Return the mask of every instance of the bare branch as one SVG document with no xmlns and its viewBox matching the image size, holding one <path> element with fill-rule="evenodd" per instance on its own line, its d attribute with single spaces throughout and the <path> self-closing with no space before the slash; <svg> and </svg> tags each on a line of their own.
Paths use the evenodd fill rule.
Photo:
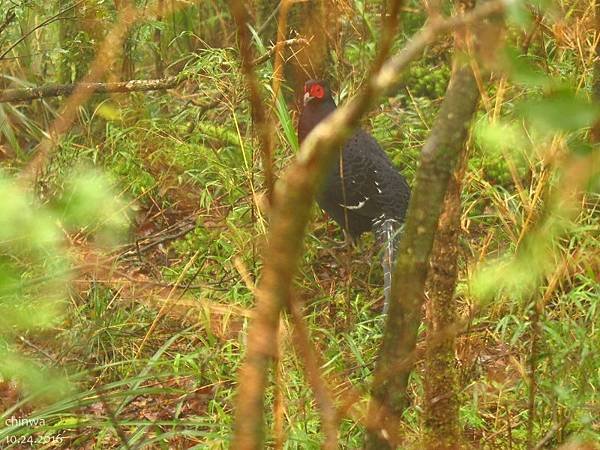
<svg viewBox="0 0 600 450">
<path fill-rule="evenodd" d="M 425 49 L 439 34 L 490 15 L 503 9 L 505 1 L 494 1 L 485 4 L 462 16 L 431 21 L 397 54 L 383 65 L 367 82 L 359 94 L 351 101 L 337 110 L 315 128 L 304 141 L 297 159 L 286 171 L 280 183 L 276 186 L 268 242 L 264 255 L 265 264 L 256 297 L 256 315 L 248 330 L 246 358 L 240 372 L 236 407 L 235 428 L 232 449 L 262 449 L 263 431 L 264 393 L 266 388 L 270 363 L 277 353 L 276 339 L 280 313 L 283 307 L 289 303 L 292 283 L 302 251 L 303 238 L 319 177 L 334 158 L 343 140 L 378 96 L 393 86 L 401 71 Z M 429 157 L 433 149 L 427 149 L 425 153 Z"/>
<path fill-rule="evenodd" d="M 337 439 L 338 413 L 331 393 L 324 378 L 322 376 L 320 368 L 322 364 L 315 349 L 311 344 L 310 335 L 308 328 L 302 315 L 297 301 L 290 302 L 290 311 L 294 324 L 294 344 L 304 363 L 307 379 L 313 391 L 320 413 L 323 426 L 323 431 L 325 435 L 325 441 L 321 448 L 325 450 L 332 450 L 337 448 Z"/>
</svg>

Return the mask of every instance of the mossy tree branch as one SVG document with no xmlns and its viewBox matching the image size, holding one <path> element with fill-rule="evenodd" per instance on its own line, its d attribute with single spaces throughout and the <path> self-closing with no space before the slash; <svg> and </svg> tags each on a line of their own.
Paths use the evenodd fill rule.
<svg viewBox="0 0 600 450">
<path fill-rule="evenodd" d="M 462 172 L 459 168 L 450 178 L 442 212 L 433 246 L 427 286 L 429 297 L 430 320 L 428 324 L 426 339 L 424 389 L 425 393 L 423 418 L 424 432 L 424 448 L 429 449 L 451 450 L 460 448 L 460 434 L 458 388 L 455 354 L 456 333 L 453 328 L 458 320 L 456 300 L 454 294 L 458 272 L 458 239 L 460 232 L 460 220 L 461 206 L 460 197 Z M 437 338 L 444 330 L 448 330 L 445 337 L 441 339 Z"/>
<path fill-rule="evenodd" d="M 451 174 L 433 245 L 426 288 L 429 298 L 429 321 L 427 325 L 426 344 L 424 363 L 423 444 L 424 449 L 441 450 L 453 450 L 461 448 L 461 432 L 459 416 L 458 377 L 455 354 L 456 346 L 456 327 L 458 316 L 455 290 L 458 273 L 458 241 L 460 233 L 461 201 L 461 186 L 466 167 L 467 157 L 466 142 L 462 142 L 463 149 L 460 153 L 457 169 Z M 455 49 L 459 52 L 467 52 L 467 43 L 473 36 L 469 33 L 455 35 Z M 464 0 L 455 1 L 457 7 L 472 8 L 474 3 Z M 473 84 L 473 92 L 478 88 Z"/>
<path fill-rule="evenodd" d="M 11 103 L 35 100 L 44 98 L 64 96 L 70 95 L 78 89 L 83 89 L 93 94 L 114 93 L 122 93 L 148 91 L 171 89 L 175 88 L 190 77 L 180 74 L 178 75 L 155 79 L 141 80 L 131 80 L 119 82 L 85 82 L 62 84 L 55 84 L 29 88 L 21 88 L 0 90 L 0 103 Z M 295 38 L 279 42 L 268 50 L 265 54 L 258 57 L 251 62 L 251 66 L 256 66 L 264 63 L 272 57 L 277 51 L 289 46 L 302 45 L 307 45 L 306 39 Z"/>
<path fill-rule="evenodd" d="M 133 80 L 118 82 L 87 82 L 63 84 L 57 84 L 30 88 L 8 89 L 0 91 L 0 103 L 7 103 L 27 101 L 46 98 L 71 95 L 77 89 L 84 89 L 91 93 L 97 94 L 106 93 L 123 93 L 160 90 L 175 88 L 183 79 L 175 76 L 160 79 L 138 80 Z"/>
</svg>

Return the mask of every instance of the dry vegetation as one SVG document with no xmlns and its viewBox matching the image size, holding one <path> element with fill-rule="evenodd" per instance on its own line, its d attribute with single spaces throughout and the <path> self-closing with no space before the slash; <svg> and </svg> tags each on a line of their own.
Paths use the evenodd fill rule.
<svg viewBox="0 0 600 450">
<path fill-rule="evenodd" d="M 260 296 L 263 268 L 272 271 L 272 287 L 285 284 L 270 250 L 282 216 L 296 221 L 303 209 L 296 202 L 274 207 L 267 192 L 273 175 L 282 186 L 310 186 L 310 172 L 294 184 L 292 168 L 307 169 L 299 161 L 295 125 L 302 83 L 308 77 L 328 77 L 340 103 L 355 98 L 352 120 L 371 130 L 413 187 L 421 151 L 434 125 L 455 61 L 472 68 L 481 99 L 466 142 L 457 251 L 455 368 L 462 448 L 598 449 L 600 438 L 600 229 L 598 133 L 600 92 L 599 5 L 592 0 L 509 3 L 501 30 L 479 19 L 470 32 L 480 37 L 465 44 L 469 59 L 454 52 L 453 28 L 431 38 L 382 97 L 364 96 L 389 86 L 370 84 L 387 48 L 381 14 L 387 2 L 354 0 L 296 2 L 254 1 L 235 17 L 228 2 L 136 2 L 0 0 L 0 335 L 0 448 L 227 448 L 232 441 L 239 374 L 253 326 L 271 312 L 273 371 L 265 374 L 264 414 L 267 446 L 275 448 L 360 448 L 371 419 L 367 413 L 375 364 L 385 331 L 379 250 L 369 235 L 353 247 L 343 245 L 343 233 L 313 205 L 301 253 L 285 274 L 294 286 L 288 313 L 279 315 L 289 293 Z M 437 400 L 425 394 L 426 330 L 440 303 L 424 303 L 404 410 L 397 434 L 400 448 L 422 448 L 424 414 Z M 389 55 L 398 54 L 430 16 L 456 14 L 451 2 L 400 2 L 396 38 L 389 42 Z M 169 90 L 126 89 L 129 80 L 163 80 Z M 257 298 L 268 303 L 255 319 Z M 97 86 L 74 82 L 113 83 L 94 93 Z M 285 248 L 300 249 L 300 244 L 280 239 Z M 242 385 L 254 386 L 255 378 L 242 378 Z"/>
</svg>

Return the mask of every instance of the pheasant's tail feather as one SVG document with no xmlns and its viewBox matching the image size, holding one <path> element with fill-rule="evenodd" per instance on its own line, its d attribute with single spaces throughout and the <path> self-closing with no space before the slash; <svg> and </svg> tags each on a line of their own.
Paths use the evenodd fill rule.
<svg viewBox="0 0 600 450">
<path fill-rule="evenodd" d="M 397 236 L 397 232 L 399 228 L 399 222 L 393 219 L 380 218 L 382 219 L 375 223 L 377 237 L 383 246 L 382 263 L 384 279 L 384 303 L 383 314 L 387 313 L 390 301 L 393 271 L 394 265 Z"/>
</svg>

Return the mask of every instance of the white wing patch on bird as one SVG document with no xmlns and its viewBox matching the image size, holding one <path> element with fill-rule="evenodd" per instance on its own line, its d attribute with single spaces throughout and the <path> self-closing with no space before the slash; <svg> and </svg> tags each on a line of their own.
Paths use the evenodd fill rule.
<svg viewBox="0 0 600 450">
<path fill-rule="evenodd" d="M 383 192 L 380 188 L 380 186 L 379 182 L 375 180 L 374 183 L 376 187 L 377 192 L 380 194 L 384 193 Z"/>
<path fill-rule="evenodd" d="M 356 210 L 362 208 L 366 203 L 369 199 L 369 197 L 366 197 L 356 205 L 345 205 L 340 203 L 339 205 L 344 208 L 351 210 Z"/>
</svg>

